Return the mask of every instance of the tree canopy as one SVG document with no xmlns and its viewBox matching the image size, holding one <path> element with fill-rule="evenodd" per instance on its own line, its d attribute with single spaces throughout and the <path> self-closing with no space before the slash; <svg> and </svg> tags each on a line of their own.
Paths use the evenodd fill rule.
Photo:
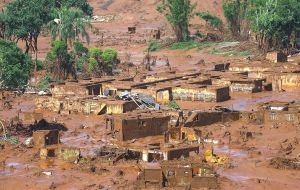
<svg viewBox="0 0 300 190">
<path fill-rule="evenodd" d="M 90 16 L 93 14 L 93 9 L 86 0 L 35 0 L 16 0 L 6 5 L 4 9 L 0 14 L 0 38 L 12 40 L 16 42 L 20 40 L 24 41 L 26 45 L 25 52 L 27 54 L 31 48 L 34 53 L 38 50 L 38 45 L 37 41 L 43 27 L 48 23 L 55 18 L 54 10 L 62 8 L 62 7 L 71 8 L 71 7 L 80 9 L 83 12 L 79 14 L 82 14 Z M 77 26 L 78 29 L 82 27 Z"/>
<path fill-rule="evenodd" d="M 25 86 L 26 85 L 31 73 L 32 69 L 32 64 L 31 60 L 27 55 L 23 53 L 21 49 L 17 47 L 17 44 L 13 42 L 4 40 L 0 40 L 0 86 L 11 88 L 21 88 Z"/>
<path fill-rule="evenodd" d="M 57 80 L 65 80 L 69 75 L 70 74 L 75 75 L 73 71 L 73 65 L 71 60 L 71 56 L 68 51 L 66 42 L 58 40 L 51 42 L 51 51 L 47 54 L 45 62 L 47 68 L 49 73 L 51 73 L 53 78 Z"/>
<path fill-rule="evenodd" d="M 242 35 L 243 23 L 250 26 L 251 30 L 255 32 L 257 38 L 259 43 L 259 47 L 265 51 L 272 49 L 288 49 L 292 42 L 296 43 L 299 42 L 300 28 L 300 0 L 224 0 L 223 3 L 224 14 L 227 19 L 229 23 L 230 28 L 234 36 L 238 37 Z"/>
<path fill-rule="evenodd" d="M 55 9 L 53 12 L 53 17 L 54 19 L 50 21 L 47 25 L 50 31 L 51 31 L 52 39 L 56 39 L 57 38 L 67 43 L 69 41 L 71 45 L 75 40 L 79 40 L 80 35 L 82 36 L 81 37 L 86 39 L 87 42 L 89 42 L 89 36 L 86 30 L 87 28 L 91 26 L 89 18 L 84 15 L 83 11 L 77 8 L 71 8 L 63 7 L 59 9 Z"/>
<path fill-rule="evenodd" d="M 68 7 L 75 7 L 81 9 L 86 15 L 91 16 L 92 16 L 93 12 L 93 8 L 90 5 L 87 0 L 56 0 L 56 6 L 57 8 Z"/>
<path fill-rule="evenodd" d="M 37 51 L 37 39 L 42 29 L 43 24 L 45 24 L 50 18 L 49 14 L 52 10 L 53 4 L 46 0 L 27 0 L 25 1 L 21 0 L 17 0 L 11 3 L 6 6 L 4 10 L 4 14 L 5 30 L 6 36 L 9 36 L 11 40 L 17 42 L 22 39 L 26 45 L 25 53 L 28 53 L 30 47 L 33 51 Z"/>
<path fill-rule="evenodd" d="M 165 14 L 165 16 L 169 22 L 172 26 L 176 36 L 178 42 L 179 41 L 188 41 L 189 39 L 189 31 L 188 27 L 189 23 L 189 19 L 193 16 L 193 12 L 195 8 L 196 5 L 191 3 L 190 0 L 164 0 L 160 6 L 156 9 L 160 12 Z"/>
</svg>

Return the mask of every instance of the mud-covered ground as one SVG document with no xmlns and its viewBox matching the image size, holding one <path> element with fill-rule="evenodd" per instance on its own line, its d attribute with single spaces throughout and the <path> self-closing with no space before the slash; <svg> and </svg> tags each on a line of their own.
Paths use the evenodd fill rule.
<svg viewBox="0 0 300 190">
<path fill-rule="evenodd" d="M 282 149 L 283 145 L 291 143 L 293 147 L 292 151 L 288 156 L 295 157 L 300 153 L 300 126 L 280 123 L 275 127 L 271 124 L 259 125 L 246 124 L 239 121 L 234 123 L 217 124 L 201 128 L 204 134 L 209 133 L 208 137 L 219 141 L 219 145 L 214 145 L 214 150 L 217 155 L 224 155 L 228 156 L 230 160 L 229 165 L 216 167 L 219 175 L 220 189 L 300 189 L 300 170 L 276 169 L 270 165 L 270 159 L 280 156 L 287 156 Z M 0 150 L 0 189 L 109 189 L 133 189 L 136 183 L 136 179 L 139 170 L 135 161 L 120 161 L 113 165 L 103 161 L 96 160 L 83 164 L 79 164 L 67 163 L 56 159 L 50 160 L 40 160 L 38 150 L 31 148 L 26 148 L 20 144 L 14 145 L 5 144 L 4 149 Z M 69 146 L 81 148 L 83 156 L 93 156 L 95 150 L 103 145 L 107 145 L 113 142 L 106 134 L 102 116 L 70 115 L 63 115 L 47 112 L 43 112 L 45 118 L 49 121 L 56 121 L 64 124 L 69 129 L 65 132 L 62 132 L 61 141 L 64 145 Z M 284 97 L 289 97 L 294 100 L 300 100 L 299 91 L 296 89 L 280 93 L 260 93 L 253 95 L 233 95 L 231 100 L 223 104 L 226 105 L 233 105 L 235 109 L 246 110 L 256 110 L 255 104 L 264 101 L 274 100 L 275 99 L 280 100 Z M 22 112 L 34 110 L 34 95 L 24 95 L 15 99 L 11 110 L 0 111 L 0 115 L 1 119 L 8 120 L 16 116 L 19 109 Z M 179 102 L 182 108 L 191 109 L 201 109 L 214 105 L 210 103 Z M 254 136 L 244 141 L 240 134 L 240 130 L 253 132 Z M 42 173 L 44 172 L 51 172 L 50 176 Z M 231 135 L 230 139 L 225 134 L 229 132 Z M 20 138 L 21 143 L 27 138 Z"/>
<path fill-rule="evenodd" d="M 221 141 L 214 148 L 216 154 L 227 155 L 230 159 L 230 167 L 218 167 L 217 171 L 219 175 L 220 189 L 224 190 L 241 189 L 251 190 L 256 189 L 276 190 L 289 189 L 300 189 L 300 170 L 276 169 L 270 165 L 270 160 L 278 156 L 297 156 L 300 152 L 300 126 L 279 123 L 275 128 L 272 124 L 258 125 L 253 125 L 237 122 L 222 125 L 217 124 L 212 126 L 202 127 L 207 133 L 211 132 L 209 137 Z M 133 161 L 120 161 L 113 165 L 103 161 L 94 160 L 82 165 L 63 162 L 55 159 L 44 161 L 39 159 L 38 150 L 22 147 L 21 143 L 16 145 L 5 144 L 2 150 L 0 146 L 0 190 L 31 189 L 66 189 L 70 190 L 95 189 L 134 189 L 138 172 L 137 164 Z M 130 54 L 130 61 L 137 65 L 141 63 L 145 55 L 146 43 L 150 38 L 149 33 L 159 27 L 163 28 L 162 38 L 166 39 L 173 36 L 170 28 L 163 17 L 155 10 L 158 0 L 128 0 L 113 1 L 90 0 L 95 11 L 95 15 L 113 18 L 107 22 L 94 22 L 93 26 L 103 33 L 104 41 L 101 45 L 102 35 L 91 34 L 91 43 L 86 45 L 90 47 L 113 47 L 119 50 L 119 59 L 124 60 L 126 54 Z M 68 130 L 62 133 L 61 140 L 64 145 L 77 147 L 81 149 L 84 156 L 93 155 L 96 149 L 111 142 L 106 133 L 102 116 L 70 115 L 59 115 L 55 113 L 43 112 L 45 118 L 49 121 L 57 121 L 65 124 Z M 193 49 L 187 50 L 171 50 L 167 48 L 150 54 L 158 57 L 157 66 L 153 67 L 151 73 L 167 71 L 171 68 L 165 66 L 164 58 L 168 57 L 172 69 L 182 71 L 208 70 L 210 63 L 233 63 L 241 62 L 248 64 L 244 57 L 228 57 L 218 54 L 209 54 L 207 50 L 211 48 L 200 50 Z M 217 105 L 222 105 L 236 110 L 249 111 L 258 109 L 256 104 L 273 100 L 288 101 L 300 101 L 300 88 L 296 89 L 287 89 L 283 92 L 265 92 L 245 95 L 237 93 L 231 94 L 231 100 L 220 103 L 210 103 L 177 101 L 183 109 L 194 110 L 201 110 Z M 34 110 L 34 95 L 24 95 L 13 99 L 12 109 L 6 110 L 0 109 L 0 119 L 9 120 L 17 116 L 18 110 L 25 112 Z M 221 1 L 201 1 L 197 4 L 198 10 L 208 10 L 217 15 L 222 15 Z M 39 50 L 38 57 L 43 60 L 50 47 L 50 38 L 46 36 L 39 39 Z M 240 136 L 239 130 L 247 130 L 255 133 L 254 137 L 244 142 Z M 195 32 L 197 27 L 205 30 L 205 23 L 193 18 L 191 31 Z M 293 151 L 288 155 L 280 149 L 287 143 L 293 145 Z M 137 33 L 132 35 L 127 33 L 127 26 L 137 26 Z M 205 65 L 196 64 L 202 59 L 205 61 Z M 224 132 L 230 132 L 231 140 L 226 136 Z M 19 138 L 22 143 L 26 138 Z M 50 172 L 49 176 L 42 172 Z M 265 61 L 258 64 L 266 65 Z M 0 2 L 1 7 L 4 2 Z"/>
</svg>

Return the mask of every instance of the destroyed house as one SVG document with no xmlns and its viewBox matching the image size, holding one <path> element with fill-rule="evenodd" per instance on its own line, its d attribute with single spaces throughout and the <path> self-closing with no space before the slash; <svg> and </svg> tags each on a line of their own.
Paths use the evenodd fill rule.
<svg viewBox="0 0 300 190">
<path fill-rule="evenodd" d="M 48 146 L 61 144 L 60 143 L 60 131 L 66 131 L 67 129 L 64 125 L 57 123 L 49 123 L 45 120 L 43 119 L 39 121 L 40 122 L 28 126 L 31 131 L 33 131 L 33 139 L 34 147 L 39 148 L 44 148 Z"/>
<path fill-rule="evenodd" d="M 223 77 L 220 79 L 215 79 L 213 80 L 213 84 L 220 85 L 224 85 L 229 86 L 231 92 L 241 92 L 250 93 L 261 92 L 263 89 L 263 83 L 264 79 L 253 79 L 245 77 L 237 76 L 233 76 L 231 77 Z"/>
<path fill-rule="evenodd" d="M 199 145 L 195 144 L 195 145 L 178 144 L 164 143 L 152 143 L 154 144 L 149 144 L 145 147 L 138 147 L 140 146 L 134 147 L 129 147 L 129 150 L 133 152 L 138 153 L 141 155 L 141 159 L 146 162 L 150 162 L 162 160 L 174 160 L 182 158 L 188 158 L 191 152 L 195 152 L 197 155 L 199 152 Z"/>
<path fill-rule="evenodd" d="M 192 85 L 191 85 L 180 85 L 182 86 L 172 88 L 172 95 L 174 100 L 182 100 L 193 101 L 214 102 L 220 102 L 225 101 L 230 99 L 229 92 L 229 87 L 215 86 Z"/>
<path fill-rule="evenodd" d="M 52 89 L 51 88 L 52 96 L 55 97 L 65 97 L 74 96 L 78 97 L 95 96 L 102 94 L 102 83 L 114 81 L 116 79 L 103 79 L 96 81 L 84 80 L 77 82 L 70 82 L 58 84 L 54 85 Z"/>
<path fill-rule="evenodd" d="M 36 123 L 42 120 L 43 119 L 43 115 L 42 113 L 30 112 L 23 112 L 23 119 L 22 123 L 25 125 L 32 124 Z"/>
<path fill-rule="evenodd" d="M 283 107 L 272 107 L 271 106 L 272 110 L 265 110 L 264 115 L 264 121 L 267 122 L 281 122 L 292 123 L 298 125 L 300 124 L 300 108 L 298 107 L 288 107 L 287 109 Z M 282 109 L 283 110 L 278 110 L 278 109 Z M 275 108 L 277 109 L 274 109 Z"/>
<path fill-rule="evenodd" d="M 188 84 L 205 85 L 212 85 L 212 80 L 210 78 L 201 76 L 202 77 L 197 77 L 189 78 L 187 81 Z"/>
<path fill-rule="evenodd" d="M 255 63 L 247 64 L 243 63 L 239 63 L 237 64 L 231 64 L 229 68 L 229 71 L 240 72 L 246 72 L 244 71 L 251 72 L 261 72 L 270 71 L 272 68 L 265 65 L 263 65 L 259 63 Z"/>
<path fill-rule="evenodd" d="M 37 97 L 35 101 L 36 109 L 48 109 L 48 110 L 65 114 L 75 113 L 92 114 L 98 115 L 107 113 L 111 114 L 112 113 L 118 114 L 119 113 L 123 113 L 135 110 L 138 106 L 132 101 L 127 101 L 111 99 L 95 98 L 88 96 L 84 98 L 72 97 L 56 97 L 40 96 L 42 97 Z"/>
<path fill-rule="evenodd" d="M 127 92 L 131 92 L 131 90 L 133 87 L 134 83 L 130 81 L 126 82 L 113 82 L 103 83 L 102 86 L 102 95 L 107 96 L 115 97 L 116 96 L 120 96 L 122 93 Z"/>
<path fill-rule="evenodd" d="M 263 80 L 261 79 L 252 79 L 254 80 L 248 79 L 239 79 L 235 80 L 233 79 L 229 81 L 231 82 L 230 88 L 230 91 L 233 92 L 243 92 L 250 93 L 261 92 L 263 88 Z"/>
<path fill-rule="evenodd" d="M 268 52 L 266 56 L 266 59 L 274 63 L 283 62 L 287 62 L 288 58 L 287 59 L 287 55 L 286 55 L 282 52 Z"/>
<path fill-rule="evenodd" d="M 144 88 L 138 88 L 132 89 L 132 91 L 130 92 L 134 93 L 147 95 L 153 98 L 156 102 L 161 103 L 163 103 L 168 102 L 172 100 L 172 88 L 168 86 L 165 86 L 159 85 L 157 86 L 152 86 L 142 89 Z"/>
<path fill-rule="evenodd" d="M 161 112 L 130 112 L 132 113 L 118 114 L 108 115 L 106 118 L 106 129 L 110 130 L 115 138 L 122 141 L 130 140 L 150 136 L 162 135 L 166 131 L 167 131 L 170 119 L 170 116 L 165 115 Z"/>
<path fill-rule="evenodd" d="M 158 73 L 160 74 L 147 75 L 143 81 L 144 85 L 151 84 L 159 83 L 163 82 L 167 82 L 179 80 L 184 79 L 182 78 L 186 77 L 190 75 L 181 74 L 171 73 Z M 194 73 L 196 74 L 191 74 L 191 76 L 197 76 L 201 73 Z"/>
<path fill-rule="evenodd" d="M 167 142 L 182 142 L 184 141 L 188 143 L 189 144 L 199 143 L 200 142 L 200 138 L 202 134 L 201 130 L 200 130 L 196 128 L 178 127 L 172 127 L 174 128 L 170 128 L 168 132 L 166 134 L 165 138 Z"/>
<path fill-rule="evenodd" d="M 54 145 L 56 145 L 60 143 L 60 139 L 59 130 L 38 130 L 33 132 L 33 138 L 34 146 L 37 148 L 43 148 L 47 146 Z"/>
<path fill-rule="evenodd" d="M 210 125 L 215 123 L 222 122 L 234 121 L 239 120 L 240 116 L 240 113 L 236 111 L 194 111 L 190 113 L 185 122 L 184 127 L 193 127 Z"/>
<path fill-rule="evenodd" d="M 241 114 L 242 118 L 243 119 L 249 122 L 258 121 L 260 121 L 260 123 L 278 123 L 283 122 L 287 124 L 289 123 L 292 124 L 298 125 L 300 122 L 300 104 L 295 102 L 288 102 L 272 101 L 270 102 L 264 103 L 259 106 L 259 110 L 254 112 L 248 113 L 249 112 L 244 112 Z"/>
<path fill-rule="evenodd" d="M 138 175 L 138 181 L 141 187 L 147 188 L 156 187 L 156 188 L 165 187 L 173 188 L 178 187 L 182 187 L 190 189 L 217 189 L 218 187 L 217 178 L 215 173 L 212 168 L 207 165 L 200 163 L 194 163 L 187 161 L 163 161 L 159 163 L 144 163 L 139 166 L 142 172 Z"/>
</svg>

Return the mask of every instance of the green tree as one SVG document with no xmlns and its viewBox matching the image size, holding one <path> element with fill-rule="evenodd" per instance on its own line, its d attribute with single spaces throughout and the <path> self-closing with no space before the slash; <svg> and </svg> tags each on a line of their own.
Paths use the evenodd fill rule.
<svg viewBox="0 0 300 190">
<path fill-rule="evenodd" d="M 98 77 L 100 76 L 107 75 L 112 75 L 112 71 L 115 65 L 118 64 L 119 60 L 117 58 L 118 55 L 116 50 L 112 48 L 108 48 L 103 50 L 96 48 L 90 48 L 89 51 L 89 63 L 88 70 L 90 73 L 91 74 Z"/>
<path fill-rule="evenodd" d="M 31 60 L 27 55 L 23 53 L 21 49 L 17 47 L 17 44 L 13 42 L 4 40 L 0 40 L 0 86 L 2 86 L 10 88 L 23 88 L 27 83 L 31 73 L 32 69 L 32 64 Z"/>
<path fill-rule="evenodd" d="M 165 16 L 169 22 L 171 24 L 176 36 L 177 41 L 181 42 L 182 41 L 188 41 L 189 39 L 189 28 L 188 30 L 189 23 L 189 19 L 193 16 L 193 12 L 195 8 L 196 4 L 191 4 L 190 0 L 164 0 L 161 5 L 157 7 L 158 11 L 165 14 Z"/>
<path fill-rule="evenodd" d="M 67 44 L 63 41 L 56 40 L 58 41 L 52 41 L 51 47 L 52 47 L 50 52 L 48 53 L 46 57 L 45 64 L 47 67 L 48 72 L 52 74 L 52 78 L 56 80 L 65 80 L 69 75 L 70 73 L 75 79 L 76 77 L 76 72 L 74 66 L 74 61 L 69 53 L 67 48 Z"/>
<path fill-rule="evenodd" d="M 20 40 L 24 41 L 26 46 L 25 53 L 28 53 L 31 48 L 32 51 L 37 53 L 38 49 L 38 37 L 42 29 L 42 27 L 50 18 L 50 14 L 51 10 L 54 5 L 52 1 L 42 0 L 27 0 L 25 1 L 21 0 L 17 0 L 8 4 L 5 8 L 4 13 L 5 11 L 5 16 L 4 20 L 5 24 L 5 31 L 6 35 L 10 36 L 13 41 L 17 42 Z"/>
<path fill-rule="evenodd" d="M 81 34 L 81 37 L 86 39 L 87 42 L 89 42 L 89 36 L 86 30 L 89 27 L 91 27 L 90 20 L 87 16 L 85 16 L 83 11 L 77 8 L 71 8 L 63 7 L 59 9 L 55 9 L 53 13 L 55 19 L 54 19 L 48 23 L 48 27 L 51 32 L 52 36 L 52 39 L 58 39 L 65 42 L 67 44 L 68 41 L 72 46 L 74 40 L 78 41 Z"/>
<path fill-rule="evenodd" d="M 75 52 L 76 56 L 81 57 L 79 56 L 87 55 L 89 50 L 87 49 L 89 48 L 83 47 L 85 46 L 81 43 L 77 41 L 76 40 L 73 44 L 74 48 L 74 54 Z"/>
<path fill-rule="evenodd" d="M 267 51 L 271 49 L 289 50 L 291 42 L 296 42 L 299 36 L 300 22 L 300 4 L 299 0 L 269 0 L 265 1 L 259 0 L 251 0 L 251 6 L 248 7 L 249 11 L 248 19 L 251 24 L 252 29 L 257 35 L 259 46 L 262 50 Z"/>
<path fill-rule="evenodd" d="M 243 34 L 241 33 L 243 25 L 243 21 L 245 21 L 247 11 L 248 1 L 250 0 L 224 0 L 223 3 L 223 9 L 224 15 L 227 20 L 229 24 L 229 29 L 230 27 L 231 32 L 235 37 L 240 38 Z"/>
<path fill-rule="evenodd" d="M 107 48 L 105 49 L 104 49 L 102 54 L 101 56 L 104 62 L 108 64 L 113 64 L 117 59 L 118 54 L 116 49 L 111 48 Z"/>
<path fill-rule="evenodd" d="M 5 14 L 4 9 L 1 9 L 0 12 L 0 39 L 6 39 L 6 21 L 5 23 L 6 13 Z"/>
<path fill-rule="evenodd" d="M 91 16 L 93 15 L 93 9 L 89 3 L 88 4 L 87 0 L 56 0 L 56 7 L 58 8 L 67 7 L 71 8 L 69 7 L 75 7 L 81 9 L 86 15 Z"/>
</svg>

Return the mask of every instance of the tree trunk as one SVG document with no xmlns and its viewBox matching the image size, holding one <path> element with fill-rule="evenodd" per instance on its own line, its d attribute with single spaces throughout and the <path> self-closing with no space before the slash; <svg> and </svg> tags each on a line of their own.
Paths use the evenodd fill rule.
<svg viewBox="0 0 300 190">
<path fill-rule="evenodd" d="M 38 47 L 38 38 L 36 35 L 34 38 L 34 42 L 35 56 L 35 67 L 34 65 L 35 69 L 34 67 L 34 72 L 37 72 L 37 61 Z"/>
</svg>

